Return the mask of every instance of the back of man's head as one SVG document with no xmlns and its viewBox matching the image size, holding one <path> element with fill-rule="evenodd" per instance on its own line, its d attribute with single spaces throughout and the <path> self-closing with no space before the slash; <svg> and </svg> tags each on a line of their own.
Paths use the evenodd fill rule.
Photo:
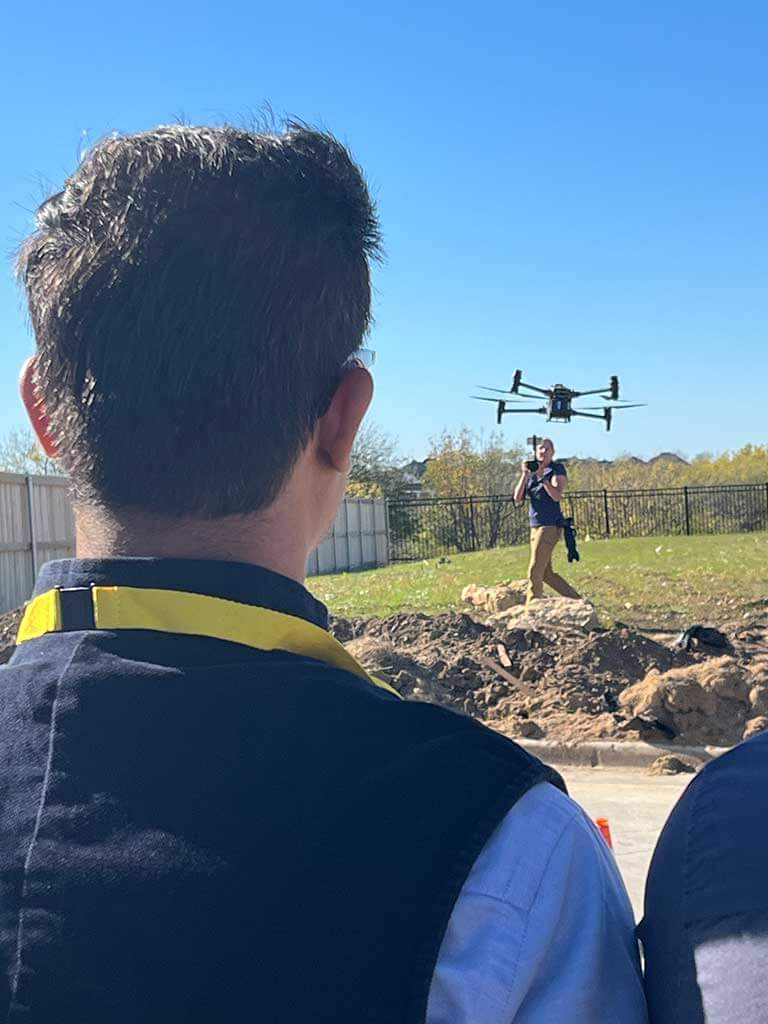
<svg viewBox="0 0 768 1024">
<path fill-rule="evenodd" d="M 36 381 L 52 435 L 80 502 L 155 516 L 217 517 L 254 512 L 272 503 L 333 393 L 343 363 L 360 344 L 370 324 L 370 259 L 378 255 L 379 225 L 362 175 L 345 148 L 330 136 L 293 123 L 281 135 L 223 128 L 171 126 L 131 136 L 110 138 L 95 146 L 61 192 L 40 207 L 37 230 L 23 246 L 18 262 L 38 346 Z"/>
</svg>

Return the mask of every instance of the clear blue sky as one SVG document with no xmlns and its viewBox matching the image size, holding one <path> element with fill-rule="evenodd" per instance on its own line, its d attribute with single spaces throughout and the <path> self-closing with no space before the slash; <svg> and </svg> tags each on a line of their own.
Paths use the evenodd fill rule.
<svg viewBox="0 0 768 1024">
<path fill-rule="evenodd" d="M 5 259 L 0 281 L 0 434 L 24 422 L 16 393 L 16 369 L 33 345 L 12 271 L 12 252 L 31 226 L 34 207 L 75 167 L 83 133 L 93 140 L 110 131 L 132 131 L 183 118 L 191 122 L 240 120 L 264 104 L 327 126 L 346 141 L 366 170 L 379 204 L 389 260 L 376 276 L 377 394 L 372 416 L 381 427 L 399 437 L 404 455 L 421 457 L 443 427 L 493 428 L 493 406 L 469 400 L 475 383 L 505 387 L 517 365 L 535 382 L 597 387 L 618 372 L 626 395 L 651 404 L 618 417 L 611 435 L 590 420 L 550 428 L 562 454 L 718 450 L 768 440 L 768 412 L 765 401 L 768 259 L 768 5 L 762 0 L 724 4 L 719 0 L 560 2 L 339 4 L 234 2 L 213 7 L 191 0 L 117 7 L 87 0 L 68 10 L 47 1 L 17 5 L 7 22 L 0 81 L 5 104 L 0 163 L 0 243 Z M 545 426 L 543 418 L 507 417 L 503 430 L 511 442 Z"/>
</svg>

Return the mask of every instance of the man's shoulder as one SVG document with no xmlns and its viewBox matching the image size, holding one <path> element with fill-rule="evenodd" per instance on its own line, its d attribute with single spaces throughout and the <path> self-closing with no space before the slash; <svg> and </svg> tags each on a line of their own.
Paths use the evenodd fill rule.
<svg viewBox="0 0 768 1024">
<path fill-rule="evenodd" d="M 553 475 L 563 476 L 567 476 L 567 471 L 566 467 L 564 463 L 558 461 L 554 461 L 551 467 Z"/>
<path fill-rule="evenodd" d="M 762 884 L 764 852 L 768 844 L 768 734 L 762 734 L 740 745 L 706 765 L 685 791 L 669 818 L 655 853 L 649 884 L 673 871 L 687 892 L 685 915 L 688 920 L 743 912 L 768 906 L 768 889 Z"/>
<path fill-rule="evenodd" d="M 683 799 L 696 800 L 703 811 L 718 809 L 719 797 L 726 798 L 719 810 L 726 812 L 747 800 L 759 799 L 763 807 L 768 808 L 768 786 L 765 781 L 768 776 L 768 731 L 741 743 L 705 765 L 684 795 Z"/>
<path fill-rule="evenodd" d="M 742 843 L 741 829 L 757 826 L 768 836 L 768 733 L 763 733 L 739 745 L 705 765 L 684 791 L 672 812 L 667 824 L 667 830 L 681 829 L 686 833 L 689 850 L 694 850 L 699 844 L 708 845 L 716 838 L 728 842 L 726 832 L 734 839 L 734 850 Z"/>
<path fill-rule="evenodd" d="M 502 901 L 525 911 L 529 910 L 538 895 L 545 877 L 566 870 L 565 865 L 574 866 L 583 879 L 592 881 L 607 873 L 613 877 L 609 864 L 610 855 L 601 836 L 579 806 L 563 792 L 547 782 L 542 782 L 529 790 L 506 815 L 486 845 L 474 866 L 466 887 L 468 891 Z M 573 898 L 580 899 L 580 893 L 573 892 Z"/>
</svg>

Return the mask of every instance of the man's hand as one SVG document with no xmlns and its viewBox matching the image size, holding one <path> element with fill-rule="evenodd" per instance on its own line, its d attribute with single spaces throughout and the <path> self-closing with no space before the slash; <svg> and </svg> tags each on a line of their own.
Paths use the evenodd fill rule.
<svg viewBox="0 0 768 1024">
<path fill-rule="evenodd" d="M 531 475 L 524 459 L 521 466 L 521 474 L 517 484 L 513 493 L 513 501 L 518 507 L 524 503 L 527 486 L 528 481 Z"/>
</svg>

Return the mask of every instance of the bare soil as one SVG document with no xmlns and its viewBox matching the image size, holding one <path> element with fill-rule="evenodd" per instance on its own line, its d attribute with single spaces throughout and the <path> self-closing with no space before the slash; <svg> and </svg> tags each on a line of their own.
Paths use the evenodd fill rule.
<svg viewBox="0 0 768 1024">
<path fill-rule="evenodd" d="M 609 629 L 537 631 L 484 622 L 465 613 L 435 614 L 400 613 L 385 619 L 332 619 L 332 632 L 368 670 L 386 679 L 406 698 L 428 700 L 472 715 L 510 736 L 573 742 L 600 739 L 729 744 L 768 726 L 768 621 L 743 621 L 718 625 L 732 643 L 731 651 L 700 649 L 687 653 L 672 647 L 675 634 L 650 634 L 623 626 Z M 0 615 L 0 665 L 11 656 L 21 611 Z"/>
<path fill-rule="evenodd" d="M 0 615 L 0 664 L 7 662 L 11 655 L 13 650 L 16 635 L 21 617 L 21 610 L 20 609 Z"/>
<path fill-rule="evenodd" d="M 331 630 L 369 670 L 389 681 L 404 697 L 427 700 L 467 712 L 507 735 L 573 742 L 602 739 L 701 744 L 738 742 L 760 708 L 749 707 L 751 688 L 764 681 L 768 634 L 768 623 L 737 623 L 724 630 L 733 645 L 726 658 L 744 682 L 740 690 L 713 694 L 726 674 L 711 671 L 710 663 L 724 651 L 700 648 L 689 653 L 672 647 L 676 634 L 654 636 L 623 626 L 611 629 L 540 631 L 482 622 L 466 614 L 423 615 L 402 613 L 383 620 L 334 620 Z M 622 703 L 622 692 L 648 679 L 654 683 L 654 693 L 668 681 L 676 694 L 681 680 L 687 688 L 685 705 L 662 700 Z M 711 706 L 717 713 L 706 715 Z"/>
</svg>

